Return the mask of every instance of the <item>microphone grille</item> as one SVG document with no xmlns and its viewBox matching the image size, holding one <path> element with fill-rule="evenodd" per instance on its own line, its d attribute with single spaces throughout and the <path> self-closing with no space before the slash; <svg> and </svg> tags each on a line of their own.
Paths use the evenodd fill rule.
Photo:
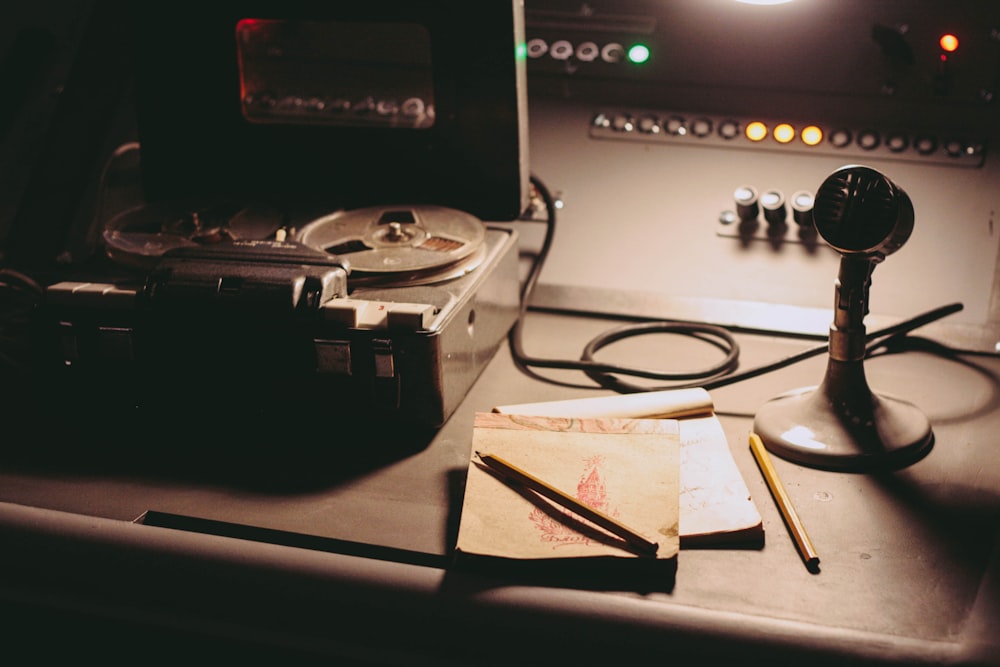
<svg viewBox="0 0 1000 667">
<path fill-rule="evenodd" d="M 845 253 L 876 253 L 888 254 L 901 246 L 912 227 L 912 215 L 907 230 L 899 230 L 901 219 L 907 216 L 901 207 L 909 204 L 908 197 L 886 177 L 875 169 L 863 166 L 851 165 L 837 170 L 824 181 L 817 191 L 814 202 L 813 215 L 818 233 L 834 248 Z M 899 231 L 905 231 L 905 236 L 900 238 Z"/>
</svg>

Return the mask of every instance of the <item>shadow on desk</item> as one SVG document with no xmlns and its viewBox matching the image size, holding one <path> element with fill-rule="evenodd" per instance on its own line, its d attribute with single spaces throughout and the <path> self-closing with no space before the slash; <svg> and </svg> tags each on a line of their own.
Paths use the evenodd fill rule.
<svg viewBox="0 0 1000 667">
<path fill-rule="evenodd" d="M 144 479 L 204 483 L 268 492 L 306 491 L 349 480 L 420 452 L 429 446 L 437 431 L 429 427 L 390 421 L 374 415 L 331 416 L 328 407 L 316 399 L 251 405 L 192 399 L 188 410 L 159 409 L 155 406 L 102 411 L 66 405 L 57 408 L 23 400 L 9 403 L 0 450 L 0 466 L 31 472 L 140 476 Z"/>
</svg>

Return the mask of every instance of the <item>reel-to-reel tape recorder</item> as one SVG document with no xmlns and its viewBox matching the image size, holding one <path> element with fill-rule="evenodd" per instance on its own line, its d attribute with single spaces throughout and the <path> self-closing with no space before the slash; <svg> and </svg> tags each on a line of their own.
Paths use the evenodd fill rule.
<svg viewBox="0 0 1000 667">
<path fill-rule="evenodd" d="M 209 398 L 214 405 L 281 405 L 285 398 L 304 395 L 328 397 L 330 413 L 364 414 L 436 426 L 450 415 L 508 331 L 518 311 L 518 272 L 515 234 L 509 229 L 489 227 L 475 217 L 448 207 L 418 205 L 372 207 L 338 212 L 313 220 L 291 238 L 268 212 L 204 208 L 170 216 L 160 207 L 133 209 L 111 220 L 103 232 L 108 254 L 121 266 L 139 269 L 134 278 L 113 282 L 61 281 L 47 287 L 47 306 L 38 341 L 50 365 L 52 384 L 78 402 L 97 391 L 101 405 L 112 405 L 116 395 L 125 403 L 168 406 L 185 393 Z"/>
<path fill-rule="evenodd" d="M 524 61 L 517 48 L 525 42 L 521 1 L 495 0 L 469 8 L 463 2 L 293 3 L 179 3 L 167 15 L 135 6 L 136 119 L 140 160 L 125 181 L 141 183 L 140 196 L 108 196 L 103 177 L 94 197 L 116 203 L 109 216 L 94 216 L 92 233 L 105 267 L 65 266 L 52 273 L 33 333 L 34 381 L 43 403 L 85 414 L 95 412 L 177 421 L 183 406 L 250 417 L 271 410 L 286 420 L 368 416 L 376 420 L 438 427 L 450 416 L 500 344 L 520 310 L 516 232 L 506 224 L 524 212 L 528 198 Z M 406 116 L 420 97 L 420 122 Z M 467 31 L 475 13 L 478 33 Z"/>
</svg>

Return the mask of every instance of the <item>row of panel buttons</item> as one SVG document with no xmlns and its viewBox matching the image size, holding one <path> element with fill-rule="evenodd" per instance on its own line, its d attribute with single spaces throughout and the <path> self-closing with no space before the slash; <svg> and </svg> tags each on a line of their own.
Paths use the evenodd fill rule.
<svg viewBox="0 0 1000 667">
<path fill-rule="evenodd" d="M 527 42 L 526 47 L 527 56 L 532 59 L 542 58 L 546 55 L 555 60 L 566 61 L 572 58 L 582 62 L 592 62 L 598 60 L 609 63 L 617 63 L 622 61 L 626 55 L 625 47 L 620 43 L 612 42 L 602 45 L 592 41 L 586 41 L 576 45 L 567 40 L 558 40 L 550 43 L 542 39 L 535 38 Z"/>
<path fill-rule="evenodd" d="M 283 120 L 339 124 L 348 124 L 353 120 L 366 120 L 383 124 L 399 124 L 416 127 L 425 127 L 433 125 L 435 114 L 434 105 L 417 96 L 400 100 L 393 98 L 378 98 L 369 95 L 352 99 L 345 97 L 324 97 L 312 95 L 280 95 L 266 91 L 247 94 L 243 98 L 243 113 L 249 120 Z"/>
<path fill-rule="evenodd" d="M 930 134 L 912 133 L 894 130 L 884 131 L 868 128 L 832 127 L 809 123 L 797 125 L 788 122 L 746 118 L 715 117 L 705 114 L 607 112 L 599 111 L 592 118 L 590 132 L 596 138 L 617 138 L 639 140 L 664 141 L 743 148 L 763 148 L 817 154 L 837 154 L 874 155 L 888 159 L 928 161 L 980 167 L 985 156 L 985 141 L 956 137 L 940 138 Z"/>
</svg>

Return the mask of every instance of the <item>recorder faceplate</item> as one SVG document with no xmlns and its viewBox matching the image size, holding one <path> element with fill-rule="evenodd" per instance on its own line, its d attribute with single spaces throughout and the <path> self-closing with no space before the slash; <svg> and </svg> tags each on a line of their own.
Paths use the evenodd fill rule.
<svg viewBox="0 0 1000 667">
<path fill-rule="evenodd" d="M 300 410 L 309 405 L 322 408 L 324 418 L 361 415 L 439 427 L 453 411 L 499 345 L 517 315 L 519 297 L 515 232 L 488 228 L 478 221 L 474 266 L 424 282 L 408 269 L 373 286 L 353 287 L 348 272 L 349 261 L 297 242 L 266 240 L 228 242 L 198 249 L 184 248 L 167 250 L 148 274 L 118 283 L 66 281 L 49 286 L 37 335 L 40 368 L 39 389 L 51 397 L 55 386 L 62 403 L 92 414 L 177 418 L 196 400 L 218 407 Z M 442 208 L 411 207 L 433 237 Z M 440 267 L 426 265 L 432 277 Z M 453 264 L 446 252 L 444 264 Z"/>
</svg>

